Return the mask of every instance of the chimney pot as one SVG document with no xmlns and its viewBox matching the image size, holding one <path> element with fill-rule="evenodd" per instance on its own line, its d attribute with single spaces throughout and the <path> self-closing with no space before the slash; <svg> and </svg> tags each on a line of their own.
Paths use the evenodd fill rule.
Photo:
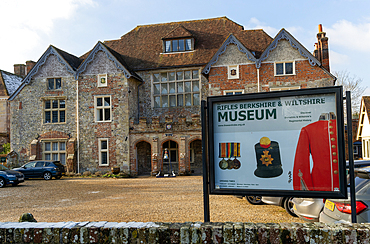
<svg viewBox="0 0 370 244">
<path fill-rule="evenodd" d="M 318 32 L 321 33 L 323 32 L 322 24 L 319 24 L 318 27 Z"/>
</svg>

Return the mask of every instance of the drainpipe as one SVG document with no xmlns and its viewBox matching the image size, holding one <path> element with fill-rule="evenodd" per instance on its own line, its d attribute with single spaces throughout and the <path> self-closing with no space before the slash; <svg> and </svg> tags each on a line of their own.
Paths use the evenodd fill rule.
<svg viewBox="0 0 370 244">
<path fill-rule="evenodd" d="M 260 81 L 259 68 L 257 68 L 257 92 L 260 92 Z"/>
<path fill-rule="evenodd" d="M 77 99 L 76 100 L 76 114 L 77 118 L 76 122 L 77 130 L 76 129 L 77 137 L 77 173 L 80 173 L 80 165 L 79 160 L 80 162 L 79 145 L 79 90 L 78 77 L 77 80 L 77 84 L 76 95 Z"/>
</svg>

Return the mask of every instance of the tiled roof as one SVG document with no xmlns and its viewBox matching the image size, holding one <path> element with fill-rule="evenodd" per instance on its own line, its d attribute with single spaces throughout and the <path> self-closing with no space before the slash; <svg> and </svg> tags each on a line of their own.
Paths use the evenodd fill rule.
<svg viewBox="0 0 370 244">
<path fill-rule="evenodd" d="M 0 96 L 11 96 L 21 84 L 22 82 L 22 78 L 16 75 L 6 71 L 0 70 Z"/>
<path fill-rule="evenodd" d="M 73 55 L 55 47 L 54 45 L 53 47 L 63 58 L 71 67 L 73 70 L 77 70 L 82 61 L 83 60 Z"/>
<path fill-rule="evenodd" d="M 193 35 L 186 29 L 181 25 L 180 25 L 177 27 L 169 33 L 164 37 L 161 39 L 170 39 L 179 38 L 192 37 Z"/>
<path fill-rule="evenodd" d="M 211 19 L 197 20 L 138 26 L 117 40 L 105 41 L 105 45 L 120 53 L 129 67 L 136 71 L 179 66 L 194 66 L 207 64 L 226 39 L 232 33 L 250 51 L 255 53 L 257 59 L 273 39 L 262 30 L 246 30 L 240 25 L 225 17 Z M 162 38 L 174 38 L 185 34 L 188 35 L 186 31 L 195 38 L 195 51 L 176 53 L 163 53 L 163 43 Z M 80 58 L 87 58 L 86 54 Z"/>
</svg>

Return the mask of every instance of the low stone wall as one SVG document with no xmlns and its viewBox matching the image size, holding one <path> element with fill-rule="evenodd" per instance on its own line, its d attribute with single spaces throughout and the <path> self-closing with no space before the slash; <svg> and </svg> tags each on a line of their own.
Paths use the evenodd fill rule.
<svg viewBox="0 0 370 244">
<path fill-rule="evenodd" d="M 20 223 L 10 222 L 0 222 L 0 243 L 96 243 L 157 243 L 161 244 L 168 243 L 270 243 L 318 243 L 322 244 L 329 243 L 369 243 L 370 235 L 370 224 L 343 224 L 327 225 L 320 223 L 280 223 L 282 224 L 268 223 L 194 223 L 190 222 L 184 223 L 156 223 L 150 222 L 146 223 L 136 222 L 123 223 L 109 222 L 76 222 L 40 223 L 24 222 Z"/>
</svg>

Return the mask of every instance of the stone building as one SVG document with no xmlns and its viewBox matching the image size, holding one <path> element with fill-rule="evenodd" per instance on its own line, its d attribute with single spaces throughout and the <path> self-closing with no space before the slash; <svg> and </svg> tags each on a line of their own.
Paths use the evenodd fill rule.
<svg viewBox="0 0 370 244">
<path fill-rule="evenodd" d="M 10 123 L 8 99 L 16 90 L 22 82 L 22 77 L 19 76 L 6 71 L 0 70 L 0 152 L 3 150 L 2 145 L 9 142 L 10 136 Z"/>
<path fill-rule="evenodd" d="M 273 39 L 262 30 L 246 30 L 240 25 L 225 17 L 209 19 L 139 26 L 124 35 L 120 39 L 101 42 L 83 56 L 77 57 L 67 53 L 53 46 L 48 48 L 24 79 L 21 87 L 11 98 L 11 129 L 12 133 L 11 142 L 12 149 L 18 152 L 23 161 L 38 159 L 56 159 L 67 165 L 68 171 L 107 171 L 114 166 L 119 166 L 121 170 L 134 175 L 148 174 L 153 175 L 171 169 L 181 175 L 201 172 L 202 167 L 200 109 L 201 100 L 206 100 L 207 96 L 237 94 L 300 88 L 334 86 L 335 78 L 329 71 L 328 40 L 323 31 L 319 29 L 317 45 L 312 55 L 284 28 Z M 162 160 L 165 148 L 169 150 L 169 160 Z"/>
</svg>

